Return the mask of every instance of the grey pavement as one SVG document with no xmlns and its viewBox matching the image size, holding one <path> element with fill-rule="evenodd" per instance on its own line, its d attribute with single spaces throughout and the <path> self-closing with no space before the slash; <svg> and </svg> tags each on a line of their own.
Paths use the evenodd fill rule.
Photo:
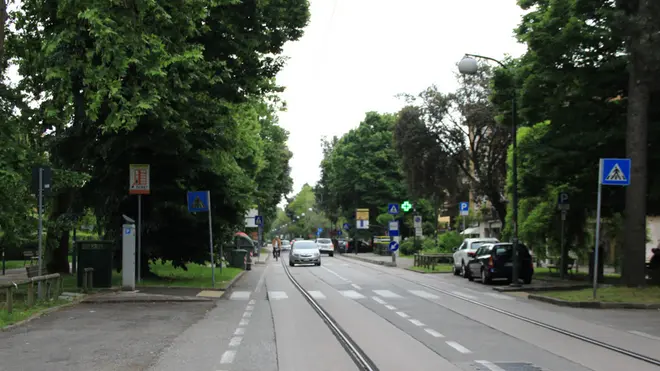
<svg viewBox="0 0 660 371">
<path fill-rule="evenodd" d="M 155 361 L 159 353 L 185 329 L 202 319 L 214 303 L 154 303 L 132 304 L 83 304 L 57 311 L 32 321 L 22 326 L 0 333 L 0 371 L 77 371 L 144 370 Z"/>
</svg>

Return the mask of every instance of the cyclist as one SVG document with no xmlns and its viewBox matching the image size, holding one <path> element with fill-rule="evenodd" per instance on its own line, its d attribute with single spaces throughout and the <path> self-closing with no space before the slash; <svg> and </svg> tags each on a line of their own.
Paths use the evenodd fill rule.
<svg viewBox="0 0 660 371">
<path fill-rule="evenodd" d="M 280 254 L 281 246 L 281 242 L 279 238 L 280 237 L 276 237 L 272 240 L 273 250 L 273 254 L 277 260 Z"/>
</svg>

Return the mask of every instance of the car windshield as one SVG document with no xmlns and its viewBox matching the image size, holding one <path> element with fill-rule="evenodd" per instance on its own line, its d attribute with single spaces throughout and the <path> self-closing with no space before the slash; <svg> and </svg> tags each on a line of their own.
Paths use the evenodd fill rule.
<svg viewBox="0 0 660 371">
<path fill-rule="evenodd" d="M 295 248 L 296 250 L 309 249 L 317 249 L 317 244 L 312 241 L 297 241 L 296 245 L 295 243 Z"/>
<path fill-rule="evenodd" d="M 329 244 L 332 243 L 330 239 L 317 239 L 317 243 L 325 244 Z"/>
<path fill-rule="evenodd" d="M 480 241 L 478 242 L 474 242 L 470 245 L 470 249 L 471 249 L 475 250 L 480 248 L 482 246 L 490 243 L 491 242 Z"/>
<path fill-rule="evenodd" d="M 282 240 L 281 243 L 282 241 L 282 245 L 289 245 L 290 243 L 290 241 L 288 240 Z"/>
</svg>

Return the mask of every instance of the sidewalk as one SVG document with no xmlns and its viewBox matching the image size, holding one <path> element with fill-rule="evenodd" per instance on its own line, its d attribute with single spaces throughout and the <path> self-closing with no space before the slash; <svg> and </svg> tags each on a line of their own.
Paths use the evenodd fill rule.
<svg viewBox="0 0 660 371">
<path fill-rule="evenodd" d="M 394 267 L 391 256 L 383 256 L 372 253 L 358 253 L 357 255 L 353 253 L 345 253 L 339 255 L 339 256 L 351 259 L 358 260 L 374 264 L 392 267 Z M 399 268 L 403 268 L 403 269 L 412 267 L 414 262 L 412 258 L 400 257 L 400 255 L 397 259 L 396 267 Z"/>
<path fill-rule="evenodd" d="M 261 253 L 257 256 L 255 260 L 255 264 L 265 264 L 272 254 L 272 247 L 265 247 L 262 249 L 265 249 L 269 252 L 267 253 Z"/>
</svg>

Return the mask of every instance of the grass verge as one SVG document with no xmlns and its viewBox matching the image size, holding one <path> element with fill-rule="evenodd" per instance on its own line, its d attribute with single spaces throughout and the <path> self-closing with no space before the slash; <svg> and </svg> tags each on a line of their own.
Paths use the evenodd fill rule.
<svg viewBox="0 0 660 371">
<path fill-rule="evenodd" d="M 180 268 L 175 268 L 170 261 L 164 262 L 160 261 L 156 263 L 151 263 L 151 271 L 156 277 L 145 278 L 141 286 L 168 287 L 212 288 L 212 269 L 204 265 L 190 263 L 186 265 L 187 270 Z M 216 267 L 215 274 L 216 288 L 223 288 L 235 277 L 243 270 L 239 268 L 227 267 L 222 267 L 222 272 Z"/>
<path fill-rule="evenodd" d="M 660 304 L 660 287 L 644 287 L 636 288 L 617 286 L 610 286 L 604 287 L 598 289 L 596 300 L 593 299 L 593 292 L 591 288 L 587 289 L 564 291 L 550 291 L 541 293 L 541 295 L 572 302 L 588 302 L 597 301 L 601 302 L 624 303 Z"/>
<path fill-rule="evenodd" d="M 410 269 L 415 271 L 427 273 L 444 273 L 451 272 L 453 268 L 451 264 L 441 264 L 434 267 L 433 266 L 434 269 L 422 267 L 410 267 Z"/>
</svg>

